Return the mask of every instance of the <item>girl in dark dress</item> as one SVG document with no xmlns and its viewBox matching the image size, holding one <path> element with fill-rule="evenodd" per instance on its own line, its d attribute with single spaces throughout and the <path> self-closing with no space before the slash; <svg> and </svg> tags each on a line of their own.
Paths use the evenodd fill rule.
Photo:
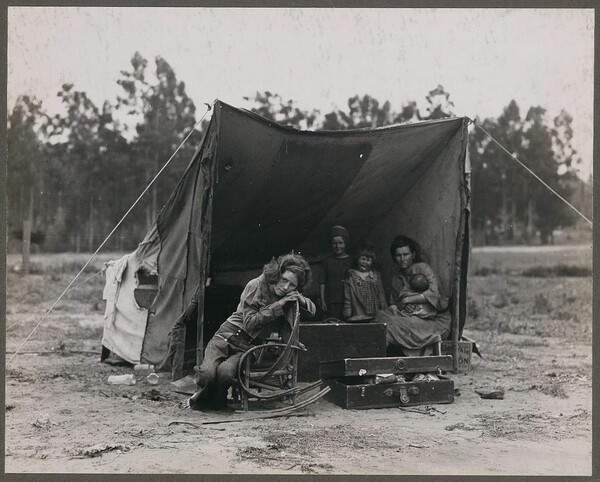
<svg viewBox="0 0 600 482">
<path fill-rule="evenodd" d="M 343 226 L 333 226 L 330 231 L 330 238 L 332 254 L 323 260 L 321 272 L 319 279 L 320 288 L 321 308 L 327 317 L 342 320 L 343 316 L 344 296 L 344 281 L 348 271 L 351 267 L 351 259 L 346 250 L 349 239 L 348 232 Z"/>
</svg>

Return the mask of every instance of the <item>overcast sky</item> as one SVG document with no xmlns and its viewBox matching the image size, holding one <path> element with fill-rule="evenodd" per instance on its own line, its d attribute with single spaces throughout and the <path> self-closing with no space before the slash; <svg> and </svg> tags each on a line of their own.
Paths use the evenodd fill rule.
<svg viewBox="0 0 600 482">
<path fill-rule="evenodd" d="M 56 95 L 63 83 L 74 83 L 76 89 L 85 91 L 99 107 L 104 100 L 114 101 L 120 88 L 116 83 L 120 70 L 128 70 L 135 50 L 151 61 L 159 54 L 168 61 L 198 107 L 217 98 L 236 106 L 248 107 L 241 97 L 267 90 L 298 102 L 300 107 L 328 112 L 335 107 L 345 108 L 349 96 L 369 94 L 381 101 L 389 100 L 396 111 L 405 101 L 416 100 L 422 105 L 428 92 L 440 83 L 449 92 L 457 115 L 497 117 L 512 98 L 517 101 L 523 118 L 530 106 L 545 106 L 551 119 L 564 108 L 574 117 L 574 145 L 584 160 L 582 176 L 591 172 L 593 132 L 593 69 L 594 11 L 590 9 L 269 9 L 148 8 L 77 8 L 11 7 L 8 14 L 8 109 L 20 94 L 35 95 L 52 114 L 60 107 Z"/>
</svg>

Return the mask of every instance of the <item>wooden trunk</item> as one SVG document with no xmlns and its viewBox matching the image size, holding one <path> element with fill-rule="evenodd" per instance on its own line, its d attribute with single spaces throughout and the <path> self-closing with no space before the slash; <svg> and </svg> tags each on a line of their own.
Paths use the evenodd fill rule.
<svg viewBox="0 0 600 482">
<path fill-rule="evenodd" d="M 384 357 L 386 353 L 386 325 L 379 323 L 301 323 L 299 331 L 300 342 L 307 348 L 307 352 L 300 352 L 298 362 L 298 380 L 303 382 L 319 380 L 319 364 L 324 361 L 337 360 L 345 358 Z"/>
</svg>

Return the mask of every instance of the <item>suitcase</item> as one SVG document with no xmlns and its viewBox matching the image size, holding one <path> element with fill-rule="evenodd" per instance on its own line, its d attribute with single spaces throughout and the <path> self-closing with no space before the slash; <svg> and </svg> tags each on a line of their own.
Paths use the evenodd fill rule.
<svg viewBox="0 0 600 482">
<path fill-rule="evenodd" d="M 322 362 L 320 368 L 321 377 L 325 385 L 332 389 L 324 398 L 343 408 L 354 409 L 384 408 L 443 403 L 452 403 L 454 399 L 454 384 L 452 380 L 439 375 L 442 371 L 452 369 L 452 356 L 432 356 L 428 357 L 396 357 L 347 359 Z M 376 374 L 389 373 L 408 375 L 409 381 L 383 384 L 375 384 Z M 410 381 L 410 375 L 417 373 L 436 373 L 439 379 L 428 381 Z"/>
<path fill-rule="evenodd" d="M 320 362 L 347 358 L 386 357 L 386 325 L 382 323 L 301 323 L 299 329 L 299 341 L 307 347 L 307 352 L 300 352 L 298 359 L 298 381 L 307 382 L 320 380 L 319 367 Z"/>
</svg>

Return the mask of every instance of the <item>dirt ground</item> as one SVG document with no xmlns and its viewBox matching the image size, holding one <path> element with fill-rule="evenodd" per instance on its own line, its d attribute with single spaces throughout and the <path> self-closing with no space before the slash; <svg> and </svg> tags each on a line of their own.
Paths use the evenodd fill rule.
<svg viewBox="0 0 600 482">
<path fill-rule="evenodd" d="M 304 410 L 303 416 L 200 426 L 198 422 L 239 415 L 195 412 L 185 408 L 186 396 L 171 392 L 167 377 L 152 387 L 141 376 L 135 386 L 109 386 L 106 381 L 110 374 L 134 373 L 133 369 L 99 363 L 103 319 L 102 276 L 95 276 L 103 260 L 117 256 L 105 255 L 94 262 L 10 362 L 11 357 L 87 258 L 73 255 L 34 256 L 33 273 L 25 277 L 9 270 L 7 284 L 7 306 L 5 430 L 5 472 L 138 473 L 433 474 L 500 475 L 592 475 L 592 304 L 591 245 L 556 249 L 474 250 L 469 288 L 469 317 L 465 334 L 476 341 L 484 358 L 473 357 L 471 372 L 450 375 L 460 393 L 452 404 L 369 410 L 344 410 L 322 399 Z M 506 391 L 503 400 L 482 400 L 474 389 L 499 387 Z M 197 425 L 169 424 L 174 421 L 188 421 Z M 15 265 L 18 258 L 8 258 L 7 267 Z"/>
</svg>

